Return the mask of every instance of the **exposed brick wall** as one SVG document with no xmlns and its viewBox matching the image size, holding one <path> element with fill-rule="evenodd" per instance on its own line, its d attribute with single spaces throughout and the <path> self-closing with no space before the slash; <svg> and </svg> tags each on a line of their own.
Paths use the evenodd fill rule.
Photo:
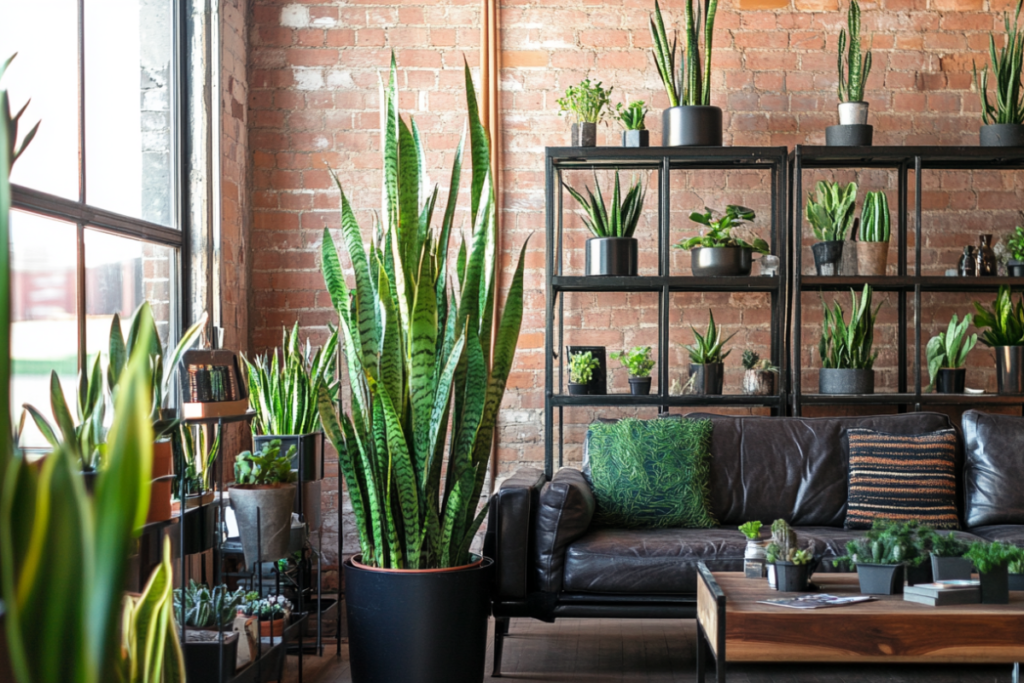
<svg viewBox="0 0 1024 683">
<path fill-rule="evenodd" d="M 366 231 L 380 203 L 377 78 L 394 48 L 399 62 L 402 112 L 415 115 L 425 137 L 431 174 L 445 197 L 449 163 L 464 119 L 461 61 L 478 64 L 479 6 L 478 0 L 382 3 L 309 0 L 291 3 L 254 0 L 250 50 L 249 137 L 252 165 L 252 343 L 255 351 L 277 344 L 281 327 L 298 320 L 319 340 L 333 316 L 318 268 L 320 233 L 324 226 L 338 227 L 338 197 L 325 168 L 336 169 Z M 543 147 L 568 142 L 567 123 L 558 116 L 556 101 L 566 87 L 588 76 L 615 87 L 614 100 L 645 98 L 655 111 L 648 119 L 653 141 L 660 140 L 660 110 L 668 103 L 649 54 L 648 15 L 654 0 L 570 0 L 559 3 L 526 1 L 502 4 L 503 61 L 501 106 L 504 137 L 502 267 L 509 273 L 513 251 L 534 231 L 527 258 L 527 299 L 520 347 L 501 419 L 499 455 L 503 472 L 542 460 L 544 198 Z M 825 127 L 835 122 L 835 50 L 845 15 L 832 0 L 722 0 L 716 22 L 712 102 L 724 108 L 726 145 L 823 144 Z M 886 0 L 862 5 L 875 63 L 867 89 L 876 144 L 976 144 L 980 107 L 969 78 L 972 59 L 985 60 L 986 32 L 998 27 L 1009 0 Z M 981 172 L 927 174 L 925 273 L 937 274 L 954 265 L 962 244 L 975 243 L 978 232 L 1004 233 L 1013 227 L 1021 192 L 1018 174 Z M 656 340 L 656 302 L 651 295 L 575 295 L 567 298 L 567 343 L 602 343 L 612 349 Z M 769 313 L 763 296 L 707 294 L 672 298 L 672 342 L 690 343 L 689 323 L 703 326 L 709 305 L 729 331 L 738 331 L 726 381 L 737 387 L 741 350 L 748 346 L 765 353 Z M 770 199 L 763 173 L 679 174 L 673 177 L 673 242 L 690 230 L 686 214 L 706 204 L 746 203 L 767 217 Z M 879 318 L 880 388 L 895 388 L 895 313 L 889 306 Z M 805 388 L 815 387 L 818 362 L 811 354 L 821 319 L 812 302 L 805 320 Z M 887 188 L 895 210 L 895 173 L 872 171 L 834 175 L 843 179 L 857 178 L 865 190 Z M 567 269 L 580 272 L 584 235 L 577 217 L 567 217 Z M 925 335 L 965 306 L 942 296 L 924 313 Z M 568 460 L 578 459 L 581 430 L 594 413 L 567 410 Z M 640 227 L 642 271 L 655 268 L 650 215 Z M 662 7 L 671 26 L 682 23 L 681 2 L 669 1 Z M 598 132 L 601 144 L 617 144 L 618 128 L 609 125 Z M 673 377 L 686 366 L 682 351 L 672 349 Z M 673 272 L 686 272 L 688 255 L 673 253 Z M 992 364 L 980 350 L 971 363 L 986 370 Z M 624 389 L 626 374 L 615 368 L 610 381 Z M 804 186 L 831 174 L 807 173 Z M 994 382 L 991 370 L 971 383 Z M 805 264 L 810 264 L 809 233 L 805 237 Z M 656 192 L 650 191 L 646 205 L 653 210 Z M 757 223 L 765 235 L 766 217 Z"/>
</svg>

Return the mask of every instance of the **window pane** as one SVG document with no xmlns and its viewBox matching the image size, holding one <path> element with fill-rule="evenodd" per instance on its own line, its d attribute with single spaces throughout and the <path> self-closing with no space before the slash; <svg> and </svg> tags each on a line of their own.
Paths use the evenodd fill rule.
<svg viewBox="0 0 1024 683">
<path fill-rule="evenodd" d="M 172 225 L 172 82 L 171 55 L 172 21 L 171 0 L 85 0 L 86 201 L 91 205 L 167 226 Z"/>
<path fill-rule="evenodd" d="M 78 331 L 76 317 L 76 225 L 14 210 L 12 214 L 12 360 L 13 364 L 12 407 L 17 418 L 23 404 L 30 403 L 50 420 L 49 377 L 52 370 L 57 370 L 69 406 L 74 413 Z M 27 447 L 46 447 L 46 442 L 31 420 L 27 420 L 22 444 Z"/>
<path fill-rule="evenodd" d="M 38 121 L 42 122 L 36 138 L 14 168 L 12 182 L 75 200 L 79 198 L 77 38 L 77 3 L 73 0 L 3 0 L 0 4 L 0 62 L 17 51 L 17 57 L 3 78 L 3 84 L 12 98 L 12 108 L 16 113 L 31 97 L 31 104 L 22 118 L 21 130 L 26 133 Z"/>
</svg>

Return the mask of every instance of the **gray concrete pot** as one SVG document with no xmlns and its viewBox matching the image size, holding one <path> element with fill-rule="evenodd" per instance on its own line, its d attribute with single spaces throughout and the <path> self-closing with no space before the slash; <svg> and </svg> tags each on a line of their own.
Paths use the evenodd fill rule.
<svg viewBox="0 0 1024 683">
<path fill-rule="evenodd" d="M 273 485 L 250 485 L 234 486 L 229 489 L 231 505 L 235 513 L 247 566 L 251 566 L 258 559 L 264 562 L 276 560 L 286 556 L 289 550 L 292 512 L 294 508 L 296 490 L 294 484 L 277 484 Z M 259 523 L 257 523 L 257 509 L 259 513 Z"/>
<path fill-rule="evenodd" d="M 622 132 L 622 147 L 649 147 L 650 131 L 645 129 L 639 130 L 627 130 Z"/>
<path fill-rule="evenodd" d="M 828 126 L 826 129 L 826 146 L 855 147 L 872 146 L 873 138 L 873 126 L 864 124 L 856 124 L 852 125 L 840 125 Z"/>
<path fill-rule="evenodd" d="M 821 368 L 819 378 L 819 393 L 826 395 L 861 395 L 874 393 L 874 371 L 862 369 L 843 369 Z"/>
<path fill-rule="evenodd" d="M 973 564 L 971 560 L 960 557 L 947 557 L 931 555 L 931 562 L 934 581 L 970 580 L 973 568 Z"/>
<path fill-rule="evenodd" d="M 596 137 L 596 123 L 583 122 L 585 123 L 573 123 L 571 126 L 571 146 L 578 147 L 593 147 L 597 146 Z"/>
</svg>

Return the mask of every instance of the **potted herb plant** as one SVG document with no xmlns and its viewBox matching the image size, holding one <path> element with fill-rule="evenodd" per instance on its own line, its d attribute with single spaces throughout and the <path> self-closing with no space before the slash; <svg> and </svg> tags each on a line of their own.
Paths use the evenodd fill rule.
<svg viewBox="0 0 1024 683">
<path fill-rule="evenodd" d="M 261 598 L 258 592 L 253 591 L 245 594 L 242 609 L 243 614 L 257 618 L 260 625 L 260 636 L 266 638 L 281 638 L 291 616 L 293 605 L 288 599 L 280 595 L 271 595 Z"/>
<path fill-rule="evenodd" d="M 1024 393 L 1024 297 L 1018 299 L 1016 303 L 1012 303 L 1010 286 L 1000 286 L 996 299 L 990 308 L 983 307 L 980 302 L 974 302 L 975 310 L 974 323 L 980 329 L 984 329 L 979 341 L 994 350 L 996 358 L 997 390 L 999 394 L 1012 395 Z"/>
<path fill-rule="evenodd" d="M 636 346 L 626 351 L 612 354 L 612 358 L 621 362 L 629 371 L 630 394 L 635 395 L 649 395 L 651 387 L 651 372 L 656 362 L 651 356 L 651 346 Z"/>
<path fill-rule="evenodd" d="M 806 217 L 818 242 L 812 245 L 817 275 L 822 276 L 832 276 L 840 274 L 838 266 L 842 258 L 844 242 L 851 233 L 854 222 L 855 205 L 858 188 L 856 183 L 852 182 L 844 186 L 837 182 L 819 181 L 815 186 L 814 196 L 809 196 L 806 208 Z"/>
<path fill-rule="evenodd" d="M 706 0 L 703 21 L 701 15 L 701 4 L 698 0 L 695 12 L 693 0 L 685 0 L 684 9 L 685 23 L 683 57 L 676 68 L 677 48 L 675 40 L 670 45 L 659 5 L 656 0 L 654 12 L 649 21 L 652 36 L 654 61 L 668 96 L 670 107 L 662 112 L 663 146 L 720 146 L 722 142 L 722 110 L 710 104 L 712 49 L 714 24 L 718 0 Z M 700 37 L 703 33 L 703 68 L 702 72 Z"/>
<path fill-rule="evenodd" d="M 857 571 L 862 593 L 887 595 L 902 594 L 906 567 L 910 566 L 917 567 L 927 559 L 928 554 L 919 552 L 917 538 L 921 528 L 914 523 L 898 523 L 877 521 L 864 537 L 849 541 L 846 545 L 847 554 L 832 561 L 835 566 L 854 565 Z"/>
<path fill-rule="evenodd" d="M 973 566 L 971 561 L 963 557 L 969 548 L 968 544 L 957 537 L 952 531 L 944 535 L 936 534 L 932 541 L 930 553 L 934 581 L 951 580 L 970 580 Z"/>
<path fill-rule="evenodd" d="M 291 515 L 294 508 L 296 476 L 291 467 L 291 462 L 294 446 L 284 455 L 280 455 L 281 441 L 274 440 L 255 453 L 248 451 L 243 452 L 236 457 L 234 468 L 235 484 L 229 488 L 230 502 L 236 516 L 247 567 L 251 567 L 258 559 L 262 561 L 274 561 L 288 554 L 291 538 Z"/>
<path fill-rule="evenodd" d="M 645 119 L 649 109 L 644 101 L 637 100 L 625 105 L 619 102 L 616 106 L 616 117 L 624 128 L 622 135 L 622 147 L 649 147 L 649 133 L 645 125 Z"/>
<path fill-rule="evenodd" d="M 465 74 L 472 172 L 469 215 L 476 217 L 474 234 L 466 247 L 464 278 L 457 297 L 450 284 L 448 246 L 454 211 L 448 212 L 439 227 L 419 222 L 428 194 L 415 201 L 425 177 L 402 174 L 386 159 L 383 181 L 398 193 L 384 193 L 381 215 L 399 217 L 392 227 L 394 268 L 370 268 L 380 252 L 376 241 L 364 241 L 346 194 L 341 192 L 341 220 L 345 251 L 354 271 L 355 288 L 349 289 L 330 231 L 324 230 L 322 260 L 325 280 L 342 329 L 342 353 L 351 381 L 350 395 L 336 405 L 322 386 L 318 402 L 326 433 L 339 454 L 339 468 L 350 497 L 361 549 L 358 555 L 343 563 L 352 681 L 482 682 L 484 673 L 491 584 L 490 561 L 470 550 L 487 509 L 478 509 L 502 398 L 514 359 L 523 314 L 525 242 L 515 263 L 514 275 L 498 290 L 492 276 L 499 264 L 488 139 L 481 124 L 468 64 Z M 384 119 L 382 150 L 397 150 L 399 158 L 417 154 L 418 140 L 399 132 L 406 124 L 396 115 Z M 380 101 L 386 111 L 398 111 L 396 67 Z M 461 161 L 457 152 L 449 207 L 457 205 Z"/>
<path fill-rule="evenodd" d="M 947 330 L 930 339 L 926 347 L 926 357 L 930 381 L 928 389 L 934 388 L 937 393 L 964 393 L 966 376 L 966 357 L 976 344 L 978 339 L 977 334 L 967 335 L 967 329 L 973 322 L 972 315 L 966 314 L 961 322 L 954 313 L 949 323 Z"/>
<path fill-rule="evenodd" d="M 1007 272 L 1010 277 L 1024 277 L 1024 226 L 1017 226 L 1014 231 L 1007 240 L 1007 249 L 1009 257 L 1007 264 Z"/>
<path fill-rule="evenodd" d="M 774 566 L 777 590 L 784 592 L 798 592 L 807 590 L 811 571 L 812 551 L 799 548 L 797 535 L 785 520 L 779 519 L 772 523 L 772 538 L 765 550 L 767 562 Z"/>
<path fill-rule="evenodd" d="M 756 218 L 755 211 L 742 206 L 728 205 L 723 213 L 706 207 L 704 213 L 692 212 L 689 219 L 705 227 L 700 234 L 687 239 L 674 246 L 691 252 L 691 271 L 694 276 L 713 276 L 750 275 L 753 253 L 770 254 L 767 242 L 753 234 L 734 236 L 731 231 Z"/>
<path fill-rule="evenodd" d="M 693 345 L 684 345 L 684 349 L 688 352 L 690 358 L 689 373 L 696 395 L 721 395 L 723 391 L 724 371 L 724 361 L 732 351 L 724 351 L 724 345 L 736 334 L 735 332 L 722 340 L 722 329 L 715 324 L 713 313 L 709 308 L 709 323 L 703 336 L 691 325 L 695 341 Z"/>
<path fill-rule="evenodd" d="M 571 132 L 571 147 L 597 147 L 596 131 L 597 125 L 605 115 L 613 88 L 604 89 L 601 82 L 591 82 L 588 77 L 578 85 L 568 87 L 563 97 L 557 100 L 561 113 L 567 113 L 572 117 Z"/>
<path fill-rule="evenodd" d="M 846 65 L 844 70 L 844 53 L 847 43 L 847 34 L 845 29 L 840 32 L 838 48 L 838 71 L 839 125 L 826 127 L 826 144 L 830 146 L 871 146 L 873 129 L 867 122 L 869 104 L 864 99 L 864 88 L 870 72 L 872 63 L 871 51 L 861 54 L 860 25 L 860 8 L 857 0 L 852 0 L 848 14 L 849 49 L 845 59 Z"/>
<path fill-rule="evenodd" d="M 762 396 L 769 396 L 775 394 L 775 378 L 779 371 L 778 367 L 773 364 L 770 359 L 761 359 L 760 355 L 749 349 L 744 351 L 742 361 L 744 372 L 742 387 L 743 395 Z"/>
<path fill-rule="evenodd" d="M 891 219 L 886 193 L 880 191 L 867 193 L 862 210 L 859 229 L 859 240 L 857 244 L 857 273 L 862 276 L 886 276 L 886 271 L 889 247 Z"/>
<path fill-rule="evenodd" d="M 1024 0 L 1018 0 L 1012 26 L 1008 15 L 1004 13 L 1005 43 L 997 52 L 994 36 L 990 35 L 989 49 L 995 81 L 995 103 L 990 103 L 988 91 L 988 66 L 984 65 L 980 79 L 975 63 L 974 68 L 974 80 L 981 102 L 983 124 L 980 129 L 980 146 L 1024 146 L 1024 96 L 1021 91 L 1021 79 L 1024 68 L 1024 33 L 1017 27 Z"/>
<path fill-rule="evenodd" d="M 587 199 L 567 184 L 567 190 L 583 209 L 582 220 L 593 235 L 585 244 L 585 273 L 589 276 L 636 276 L 638 266 L 638 242 L 633 236 L 643 209 L 646 192 L 642 185 L 642 180 L 635 181 L 625 195 L 621 197 L 619 172 L 616 171 L 611 206 L 607 207 L 595 173 L 596 198 L 587 186 Z"/>
<path fill-rule="evenodd" d="M 964 557 L 972 561 L 979 574 L 981 591 L 981 603 L 986 604 L 1005 604 L 1009 603 L 1008 568 L 1009 563 L 1020 556 L 1015 546 L 998 542 L 987 543 L 980 540 L 971 544 Z"/>
<path fill-rule="evenodd" d="M 569 355 L 569 361 L 568 365 L 569 373 L 569 379 L 568 386 L 570 395 L 585 395 L 589 393 L 589 386 L 593 373 L 599 365 L 598 359 L 594 358 L 590 351 L 583 352 Z"/>
<path fill-rule="evenodd" d="M 873 329 L 879 307 L 871 312 L 872 288 L 866 283 L 860 297 L 851 289 L 851 313 L 849 323 L 845 319 L 845 314 L 839 301 L 832 308 L 823 302 L 823 327 L 818 349 L 822 364 L 819 376 L 819 393 L 832 395 L 841 394 L 874 394 L 874 375 L 873 364 L 878 354 L 873 352 Z"/>
</svg>

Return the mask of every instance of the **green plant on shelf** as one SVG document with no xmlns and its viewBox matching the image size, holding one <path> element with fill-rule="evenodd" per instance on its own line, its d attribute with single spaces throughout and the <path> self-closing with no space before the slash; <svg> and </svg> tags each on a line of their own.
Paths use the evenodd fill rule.
<svg viewBox="0 0 1024 683">
<path fill-rule="evenodd" d="M 1015 552 L 1013 558 L 1008 563 L 1008 573 L 1013 574 L 1024 574 L 1024 549 L 1018 548 L 1014 548 Z"/>
<path fill-rule="evenodd" d="M 806 210 L 806 217 L 811 226 L 815 236 L 821 242 L 846 240 L 853 226 L 858 187 L 855 181 L 845 185 L 837 182 L 817 181 L 813 195 L 809 195 Z"/>
<path fill-rule="evenodd" d="M 1019 27 L 1019 20 L 1024 0 L 1018 0 L 1012 26 L 1008 15 L 1004 13 L 1004 26 L 1006 34 L 1006 43 L 997 51 L 994 36 L 989 35 L 989 55 L 995 80 L 995 103 L 989 101 L 988 84 L 988 66 L 984 65 L 979 79 L 976 63 L 972 61 L 974 80 L 981 102 L 982 117 L 985 124 L 1024 124 L 1024 94 L 1021 87 L 1022 69 L 1024 65 L 1024 32 Z"/>
<path fill-rule="evenodd" d="M 1007 286 L 1000 286 L 996 298 L 991 307 L 986 308 L 979 302 L 974 302 L 976 313 L 974 317 L 974 324 L 980 329 L 984 329 L 980 339 L 982 343 L 990 347 L 1017 346 L 1024 345 L 1024 297 L 1018 298 L 1015 304 L 1011 298 L 1011 289 Z"/>
<path fill-rule="evenodd" d="M 638 100 L 625 105 L 622 103 L 617 103 L 615 116 L 624 128 L 626 130 L 645 130 L 645 119 L 650 110 L 644 101 Z"/>
<path fill-rule="evenodd" d="M 978 340 L 977 334 L 967 335 L 968 328 L 973 322 L 972 316 L 968 314 L 960 321 L 955 313 L 949 322 L 947 330 L 930 339 L 926 347 L 926 357 L 930 382 L 926 390 L 930 391 L 933 387 L 938 373 L 940 369 L 958 369 L 964 367 L 967 355 L 974 347 Z"/>
<path fill-rule="evenodd" d="M 1024 264 L 1024 226 L 1018 225 L 1008 237 L 1006 243 L 1007 251 L 1011 259 Z M 1024 212 L 1021 212 L 1021 217 L 1024 218 Z"/>
<path fill-rule="evenodd" d="M 932 529 L 920 525 L 917 521 L 899 522 L 876 520 L 864 537 L 849 541 L 846 545 L 846 555 L 833 559 L 834 566 L 855 566 L 859 564 L 902 564 L 912 567 L 917 567 L 930 557 L 929 547 Z"/>
<path fill-rule="evenodd" d="M 706 0 L 703 25 L 701 19 L 701 4 L 698 0 L 695 12 L 693 0 L 685 0 L 684 9 L 685 22 L 683 56 L 676 71 L 676 61 L 678 49 L 676 36 L 670 46 L 659 4 L 656 0 L 654 12 L 649 21 L 653 44 L 653 56 L 661 80 L 666 90 L 671 107 L 686 106 L 710 105 L 711 75 L 711 60 L 713 48 L 713 31 L 718 1 Z M 701 49 L 699 32 L 703 30 L 704 43 Z M 701 55 L 702 50 L 704 59 L 702 72 Z"/>
<path fill-rule="evenodd" d="M 598 359 L 594 357 L 590 351 L 586 351 L 569 355 L 569 381 L 574 384 L 586 384 L 590 382 L 594 371 L 600 367 L 600 363 Z"/>
<path fill-rule="evenodd" d="M 750 540 L 758 540 L 760 535 L 760 530 L 763 524 L 759 521 L 755 520 L 753 521 L 749 521 L 739 526 L 738 529 L 744 536 Z"/>
<path fill-rule="evenodd" d="M 991 542 L 977 541 L 971 544 L 964 557 L 971 560 L 979 573 L 986 574 L 1008 565 L 1011 561 L 1020 559 L 1019 551 L 1015 546 L 999 542 Z"/>
<path fill-rule="evenodd" d="M 772 372 L 777 373 L 780 369 L 772 363 L 770 359 L 762 359 L 757 353 L 750 349 L 743 351 L 742 362 L 742 367 L 746 370 L 750 370 L 762 372 Z"/>
<path fill-rule="evenodd" d="M 878 353 L 872 353 L 874 325 L 880 305 L 871 312 L 872 296 L 872 288 L 866 284 L 859 299 L 855 291 L 851 290 L 851 313 L 849 323 L 845 319 L 845 313 L 839 301 L 831 307 L 823 301 L 823 327 L 818 349 L 823 369 L 871 369 Z"/>
<path fill-rule="evenodd" d="M 880 190 L 876 192 L 868 192 L 863 205 L 860 223 L 859 238 L 861 242 L 887 243 L 890 239 L 891 218 L 886 194 Z"/>
<path fill-rule="evenodd" d="M 718 248 L 735 247 L 747 249 L 763 254 L 771 253 L 768 243 L 751 232 L 742 236 L 733 236 L 732 229 L 750 230 L 742 226 L 756 218 L 755 211 L 746 207 L 735 205 L 728 205 L 723 213 L 705 206 L 705 213 L 691 212 L 689 220 L 707 227 L 699 235 L 691 237 L 675 245 L 676 248 L 688 250 L 698 247 L 709 248 Z"/>
<path fill-rule="evenodd" d="M 565 95 L 556 101 L 560 108 L 560 114 L 569 113 L 574 119 L 576 123 L 599 123 L 606 113 L 606 108 L 610 108 L 610 98 L 613 88 L 605 89 L 600 81 L 593 82 L 588 78 L 577 85 L 569 86 L 566 90 Z"/>
<path fill-rule="evenodd" d="M 631 377 L 638 378 L 643 378 L 650 377 L 652 369 L 655 365 L 655 361 L 651 356 L 651 346 L 635 346 L 628 350 L 611 354 L 611 358 L 620 361 L 628 370 Z"/>
<path fill-rule="evenodd" d="M 847 43 L 847 33 L 845 29 L 840 31 L 838 47 L 838 81 L 837 94 L 840 102 L 862 102 L 864 98 L 864 88 L 872 66 L 872 58 L 870 50 L 862 56 L 860 33 L 861 24 L 859 3 L 855 0 L 851 0 L 850 8 L 848 13 L 849 47 L 844 66 L 844 53 Z"/>
<path fill-rule="evenodd" d="M 947 557 L 960 558 L 969 550 L 969 544 L 963 541 L 951 531 L 944 535 L 933 532 L 930 545 L 930 553 L 938 557 Z"/>
<path fill-rule="evenodd" d="M 208 430 L 201 427 L 192 427 L 182 424 L 179 428 L 177 438 L 178 448 L 175 453 L 175 463 L 176 481 L 171 495 L 178 497 L 181 489 L 180 483 L 183 477 L 186 495 L 199 494 L 212 489 L 211 477 L 214 464 L 220 451 L 221 431 L 216 429 L 212 442 L 208 444 Z"/>
<path fill-rule="evenodd" d="M 251 591 L 245 594 L 242 603 L 242 610 L 244 615 L 256 617 L 261 620 L 273 620 L 290 617 L 293 607 L 292 603 L 282 595 L 271 595 L 261 598 L 258 592 Z"/>
<path fill-rule="evenodd" d="M 225 584 L 211 588 L 205 584 L 199 584 L 190 579 L 189 585 L 184 591 L 177 589 L 173 590 L 174 613 L 179 624 L 182 623 L 183 613 L 185 622 L 190 627 L 203 628 L 220 627 L 225 630 L 231 630 L 238 609 L 242 604 L 245 593 L 244 588 L 231 592 Z"/>
<path fill-rule="evenodd" d="M 605 201 L 595 172 L 594 176 L 596 197 L 586 185 L 587 199 L 573 188 L 566 185 L 567 190 L 583 209 L 583 222 L 596 238 L 614 237 L 632 238 L 641 215 L 646 193 L 641 180 L 636 180 L 623 197 L 621 196 L 619 171 L 616 171 L 614 188 L 610 208 L 606 207 Z"/>
<path fill-rule="evenodd" d="M 682 346 L 688 353 L 692 363 L 702 365 L 722 363 L 732 351 L 724 351 L 724 345 L 737 333 L 735 332 L 722 340 L 722 328 L 716 325 L 712 311 L 709 308 L 709 322 L 704 335 L 700 334 L 691 324 L 691 329 L 695 339 L 694 344 Z"/>
<path fill-rule="evenodd" d="M 285 455 L 280 455 L 281 443 L 280 439 L 276 439 L 264 444 L 259 452 L 244 451 L 237 456 L 234 467 L 235 485 L 269 485 L 295 482 L 297 474 L 291 467 L 292 458 L 297 448 L 292 444 Z"/>
</svg>

